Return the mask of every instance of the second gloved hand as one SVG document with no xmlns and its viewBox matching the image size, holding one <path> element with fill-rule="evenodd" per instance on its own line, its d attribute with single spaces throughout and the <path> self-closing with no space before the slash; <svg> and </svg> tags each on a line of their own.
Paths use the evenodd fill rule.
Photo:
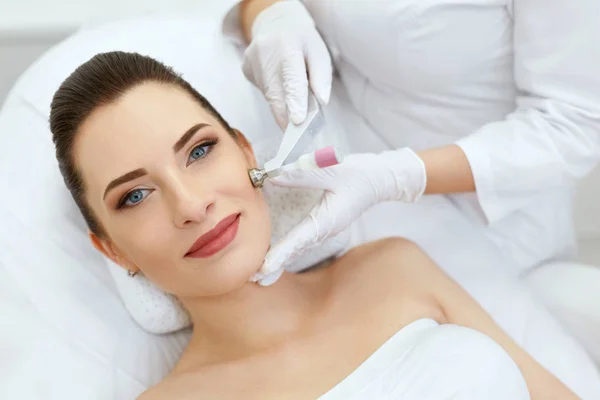
<svg viewBox="0 0 600 400">
<path fill-rule="evenodd" d="M 313 247 L 318 245 L 325 240 L 338 234 L 351 225 L 353 221 L 369 208 L 380 202 L 389 201 L 415 202 L 423 195 L 426 185 L 426 176 L 425 165 L 419 156 L 410 149 L 404 148 L 377 154 L 354 154 L 347 157 L 342 164 L 319 170 L 290 172 L 271 180 L 274 184 L 291 187 L 321 189 L 325 190 L 324 196 L 307 217 L 269 250 L 260 273 L 267 275 L 276 273 L 282 268 Z"/>
<path fill-rule="evenodd" d="M 327 104 L 330 96 L 333 72 L 331 58 L 324 42 L 316 28 L 313 19 L 299 0 L 276 2 L 264 10 L 257 16 L 252 26 L 252 39 L 244 55 L 242 68 L 245 76 L 259 88 L 265 96 L 280 128 L 284 131 L 288 124 L 288 117 L 295 124 L 302 124 L 307 114 L 309 86 L 321 105 Z"/>
</svg>

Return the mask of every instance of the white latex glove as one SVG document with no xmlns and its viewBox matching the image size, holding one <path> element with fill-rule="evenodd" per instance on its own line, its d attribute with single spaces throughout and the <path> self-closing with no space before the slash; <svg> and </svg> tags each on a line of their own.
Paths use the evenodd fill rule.
<svg viewBox="0 0 600 400">
<path fill-rule="evenodd" d="M 309 84 L 319 103 L 325 105 L 329 100 L 332 82 L 332 64 L 330 55 L 324 42 L 317 30 L 313 19 L 300 1 L 288 0 L 275 3 L 259 13 L 252 25 L 252 40 L 245 52 L 242 67 L 245 76 L 261 90 L 267 100 L 279 126 L 284 130 L 288 124 L 288 117 L 295 125 L 303 122 L 307 114 Z"/>
<path fill-rule="evenodd" d="M 325 240 L 340 233 L 370 207 L 380 202 L 391 201 L 416 202 L 423 195 L 426 185 L 426 172 L 424 162 L 409 147 L 377 154 L 356 154 L 348 156 L 342 164 L 319 170 L 288 172 L 270 181 L 274 184 L 291 187 L 324 189 L 325 193 L 320 203 L 315 206 L 307 217 L 269 250 L 257 280 L 264 285 L 272 284 L 280 275 L 282 268 L 310 249 L 318 245 Z"/>
</svg>

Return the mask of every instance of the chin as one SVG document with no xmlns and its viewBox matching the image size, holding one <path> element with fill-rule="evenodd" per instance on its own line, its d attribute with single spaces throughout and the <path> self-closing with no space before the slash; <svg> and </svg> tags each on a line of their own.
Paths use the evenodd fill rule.
<svg viewBox="0 0 600 400">
<path fill-rule="evenodd" d="M 212 257 L 202 260 L 189 260 L 196 264 L 195 271 L 196 278 L 192 279 L 198 283 L 198 292 L 209 296 L 216 296 L 230 293 L 239 289 L 249 282 L 251 277 L 261 268 L 266 254 L 270 246 L 270 230 L 251 230 L 252 225 L 243 220 L 238 235 L 230 245 Z"/>
<path fill-rule="evenodd" d="M 254 274 L 260 270 L 264 261 L 268 248 L 268 246 L 263 249 L 253 249 L 253 251 L 245 254 L 238 259 L 236 263 L 232 265 L 243 278 L 247 282 Z"/>
<path fill-rule="evenodd" d="M 224 292 L 234 290 L 241 287 L 245 284 L 249 282 L 251 277 L 261 268 L 264 258 L 269 247 L 269 244 L 259 246 L 248 243 L 231 252 L 221 259 L 219 262 L 217 274 L 219 275 L 220 286 Z"/>
<path fill-rule="evenodd" d="M 262 229 L 245 229 L 236 244 L 237 244 L 228 255 L 227 260 L 234 269 L 247 281 L 261 268 L 270 245 L 271 238 L 270 235 L 270 229 Z M 254 224 L 247 224 L 246 227 L 247 228 Z"/>
</svg>

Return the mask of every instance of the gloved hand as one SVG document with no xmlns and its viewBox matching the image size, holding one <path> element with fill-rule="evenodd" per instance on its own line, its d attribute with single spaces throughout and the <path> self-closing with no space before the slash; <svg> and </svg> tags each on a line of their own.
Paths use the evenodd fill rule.
<svg viewBox="0 0 600 400">
<path fill-rule="evenodd" d="M 244 55 L 242 68 L 245 76 L 263 92 L 279 125 L 283 131 L 288 125 L 288 116 L 295 125 L 303 122 L 307 114 L 309 84 L 319 103 L 323 105 L 328 103 L 331 90 L 333 69 L 330 55 L 324 42 L 315 27 L 314 21 L 300 1 L 290 0 L 275 3 L 259 13 L 252 25 L 252 40 Z"/>
<path fill-rule="evenodd" d="M 320 203 L 314 207 L 308 217 L 295 227 L 280 241 L 273 246 L 267 254 L 261 270 L 262 278 L 270 276 L 279 276 L 281 269 L 308 250 L 349 227 L 352 222 L 370 207 L 380 202 L 391 201 L 416 202 L 424 193 L 427 180 L 425 166 L 420 157 L 407 147 L 377 154 L 370 153 L 349 155 L 342 163 L 328 168 L 310 171 L 297 171 L 289 172 L 271 180 L 274 184 L 291 187 L 324 189 L 325 193 Z M 259 280 L 264 285 L 273 283 L 273 279 Z"/>
</svg>

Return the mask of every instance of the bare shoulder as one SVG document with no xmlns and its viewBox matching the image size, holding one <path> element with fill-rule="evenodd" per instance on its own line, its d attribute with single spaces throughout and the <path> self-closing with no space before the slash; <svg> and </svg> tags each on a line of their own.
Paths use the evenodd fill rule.
<svg viewBox="0 0 600 400">
<path fill-rule="evenodd" d="M 441 322 L 444 320 L 439 303 L 426 283 L 428 274 L 442 272 L 420 247 L 413 242 L 402 238 L 386 238 L 359 246 L 349 252 L 336 263 L 335 272 L 336 280 L 340 287 L 352 293 L 343 293 L 345 298 L 359 299 L 362 304 L 379 308 L 398 315 L 406 315 L 409 321 L 413 318 L 431 317 Z"/>
<path fill-rule="evenodd" d="M 403 282 L 412 282 L 415 277 L 422 275 L 424 266 L 427 273 L 433 268 L 434 270 L 438 267 L 417 244 L 404 238 L 393 237 L 379 240 L 359 246 L 349 252 L 339 260 L 339 264 L 338 269 L 351 269 L 353 274 L 392 277 L 403 278 Z"/>
</svg>

